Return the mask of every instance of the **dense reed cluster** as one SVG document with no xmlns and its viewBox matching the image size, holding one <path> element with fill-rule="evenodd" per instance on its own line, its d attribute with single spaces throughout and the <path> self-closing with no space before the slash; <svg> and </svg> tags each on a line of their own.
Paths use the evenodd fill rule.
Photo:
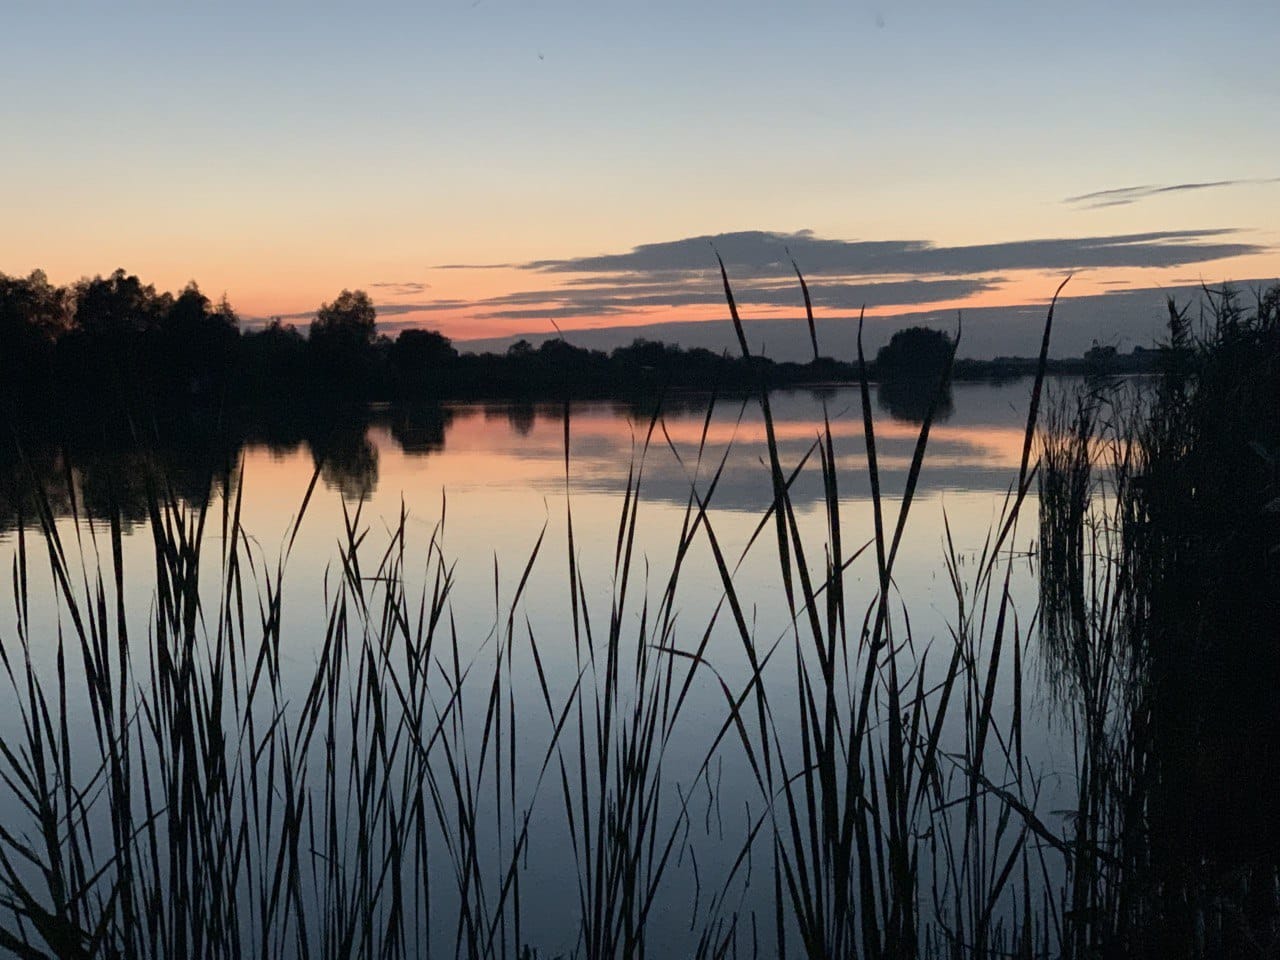
<svg viewBox="0 0 1280 960">
<path fill-rule="evenodd" d="M 1126 956 L 1272 956 L 1280 946 L 1280 848 L 1270 800 L 1280 786 L 1279 721 L 1275 692 L 1280 681 L 1280 506 L 1276 451 L 1280 450 L 1280 287 L 1259 295 L 1251 311 L 1232 290 L 1209 291 L 1198 322 L 1170 302 L 1169 335 L 1155 380 L 1141 386 L 1095 379 L 1076 396 L 1067 397 L 1046 428 L 1041 483 L 1042 615 L 1054 684 L 1078 724 L 1076 847 L 1085 853 L 1075 871 L 1073 894 L 1084 921 L 1076 926 L 1076 953 L 1104 949 Z"/>
<path fill-rule="evenodd" d="M 1201 656 L 1212 623 L 1235 599 L 1205 600 L 1194 620 L 1167 604 L 1200 583 L 1199 528 L 1153 548 L 1162 509 L 1211 511 L 1201 477 L 1161 474 L 1160 456 L 1209 468 L 1235 441 L 1212 437 L 1210 415 L 1241 370 L 1217 373 L 1213 363 L 1255 364 L 1258 354 L 1231 339 L 1270 336 L 1272 366 L 1254 374 L 1259 389 L 1275 391 L 1275 303 L 1197 348 L 1175 342 L 1170 364 L 1202 364 L 1099 437 L 1101 391 L 1049 425 L 1039 472 L 1037 432 L 1054 311 L 1048 310 L 1019 462 L 998 520 L 975 559 L 961 558 L 947 530 L 944 562 L 956 603 L 944 641 L 917 636 L 895 593 L 894 569 L 960 335 L 956 333 L 923 415 L 903 490 L 882 489 L 868 379 L 861 376 L 862 423 L 871 491 L 872 529 L 854 531 L 841 513 L 841 472 L 829 416 L 799 462 L 782 462 L 765 387 L 759 388 L 773 498 L 741 553 L 723 545 L 713 504 L 727 462 L 708 448 L 709 406 L 670 569 L 655 573 L 637 552 L 648 448 L 667 441 L 660 404 L 652 415 L 624 490 L 606 591 L 583 568 L 575 540 L 569 404 L 564 405 L 566 550 L 562 626 L 554 638 L 539 635 L 521 605 L 545 540 L 516 564 L 486 636 L 465 637 L 454 606 L 455 575 L 437 527 L 424 551 L 412 550 L 404 511 L 377 537 L 359 507 L 347 510 L 312 666 L 300 676 L 290 648 L 289 559 L 321 471 L 316 472 L 280 554 L 271 557 L 241 527 L 242 481 L 234 463 L 220 464 L 222 496 L 192 507 L 155 470 L 143 473 L 155 576 L 151 597 L 126 596 L 124 533 L 118 509 L 84 510 L 69 483 L 69 524 L 34 482 L 29 516 L 17 525 L 12 581 L 18 621 L 0 647 L 12 693 L 0 753 L 6 808 L 21 812 L 0 826 L 0 944 L 22 957 L 548 957 L 536 935 L 553 909 L 570 929 L 562 950 L 577 957 L 984 957 L 1207 956 L 1263 939 L 1274 920 L 1275 861 L 1232 860 L 1248 896 L 1206 880 L 1208 842 L 1167 853 L 1161 820 L 1188 773 L 1168 718 L 1182 708 L 1168 617 Z M 1041 803 L 1042 781 L 1028 758 L 1024 667 L 1038 633 L 1050 635 L 1061 700 L 1075 725 L 1075 802 L 1061 828 Z M 1043 618 L 1013 605 L 1013 538 L 1039 474 L 1042 562 L 1056 583 L 1042 592 Z M 717 769 L 741 762 L 754 786 L 737 833 L 717 837 L 714 858 L 691 837 L 698 791 L 718 810 Z M 774 555 L 788 629 L 762 637 L 734 573 L 758 551 Z M 696 549 L 710 554 L 717 586 L 707 623 L 682 623 L 678 591 Z M 701 735 L 694 770 L 674 778 L 672 750 L 690 735 L 689 702 L 702 685 L 719 691 L 723 712 Z M 60 628 L 53 635 L 33 629 L 31 587 L 37 562 L 47 566 Z M 821 477 L 820 538 L 810 536 L 790 491 L 806 470 Z M 563 862 L 557 898 L 532 887 L 538 845 Z M 686 931 L 674 931 L 663 899 L 677 882 L 683 892 Z M 713 637 L 729 637 L 742 654 L 733 668 L 711 655 Z M 745 361 L 751 354 L 723 266 L 724 289 Z M 849 589 L 855 563 L 871 570 L 869 595 Z M 1274 580 L 1255 581 L 1261 609 L 1274 609 Z M 1261 462 L 1274 473 L 1274 449 L 1262 444 Z M 1188 871 L 1171 887 L 1169 862 Z"/>
</svg>

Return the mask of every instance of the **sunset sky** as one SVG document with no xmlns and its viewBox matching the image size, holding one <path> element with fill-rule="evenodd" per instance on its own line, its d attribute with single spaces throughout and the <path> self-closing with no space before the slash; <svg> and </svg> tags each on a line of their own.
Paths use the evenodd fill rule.
<svg viewBox="0 0 1280 960">
<path fill-rule="evenodd" d="M 800 304 L 785 250 L 801 264 L 823 316 L 848 316 L 864 303 L 871 315 L 1040 303 L 1069 269 L 1074 294 L 1280 277 L 1280 74 L 1274 54 L 1280 11 L 1276 2 L 1131 2 L 631 3 L 475 0 L 338 7 L 316 4 L 9 3 L 1 30 L 0 271 L 16 275 L 41 267 L 58 283 L 123 267 L 168 290 L 195 278 L 211 296 L 226 293 L 242 316 L 305 319 L 344 287 L 368 289 L 388 333 L 405 324 L 431 325 L 460 340 L 538 332 L 724 317 L 711 239 L 725 258 L 750 317 L 796 317 Z"/>
</svg>

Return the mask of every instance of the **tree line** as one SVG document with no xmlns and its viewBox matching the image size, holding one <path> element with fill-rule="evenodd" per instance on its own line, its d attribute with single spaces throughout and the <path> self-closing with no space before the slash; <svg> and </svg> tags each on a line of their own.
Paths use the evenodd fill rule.
<svg viewBox="0 0 1280 960">
<path fill-rule="evenodd" d="M 0 375 L 7 400 L 29 408 L 144 400 L 164 405 L 321 399 L 367 401 L 486 396 L 612 396 L 674 388 L 754 389 L 763 379 L 773 385 L 857 379 L 856 366 L 826 358 L 805 364 L 777 363 L 761 357 L 742 358 L 641 339 L 608 352 L 577 347 L 561 338 L 535 346 L 521 339 L 503 353 L 461 354 L 441 332 L 406 328 L 393 338 L 379 332 L 375 305 L 364 290 L 344 290 L 330 302 L 322 303 L 305 329 L 277 318 L 262 326 L 245 326 L 225 296 L 214 302 L 193 280 L 177 293 L 163 292 L 121 269 L 64 286 L 53 285 L 41 270 L 23 277 L 0 274 Z"/>
<path fill-rule="evenodd" d="M 0 274 L 0 413 L 96 410 L 171 410 L 200 405 L 247 410 L 261 417 L 282 406 L 484 398 L 638 397 L 683 390 L 753 391 L 761 385 L 790 386 L 856 382 L 860 375 L 857 363 L 822 356 L 806 363 L 778 362 L 641 339 L 609 351 L 584 349 L 561 337 L 535 345 L 521 339 L 501 353 L 460 353 L 446 336 L 434 330 L 410 327 L 391 337 L 379 331 L 376 306 L 365 291 L 345 289 L 317 309 L 311 322 L 300 327 L 276 317 L 264 325 L 245 325 L 225 296 L 212 301 L 193 280 L 177 293 L 163 292 L 120 269 L 64 286 L 53 285 L 40 269 L 22 277 Z M 889 408 L 908 419 L 920 418 L 953 345 L 949 335 L 937 329 L 913 327 L 896 332 L 868 364 Z M 1130 356 L 1117 355 L 1113 348 L 1096 347 L 1083 358 L 1049 361 L 1050 374 L 1121 374 L 1149 370 L 1157 353 L 1136 348 Z M 1035 358 L 1000 357 L 993 360 L 958 359 L 952 368 L 952 379 L 1007 379 L 1033 374 Z"/>
</svg>

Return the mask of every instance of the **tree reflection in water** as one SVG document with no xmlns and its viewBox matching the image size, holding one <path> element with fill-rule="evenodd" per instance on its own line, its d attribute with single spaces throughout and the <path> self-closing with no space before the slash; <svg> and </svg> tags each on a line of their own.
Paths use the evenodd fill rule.
<svg viewBox="0 0 1280 960">
<path fill-rule="evenodd" d="M 896 419 L 911 423 L 919 424 L 924 422 L 936 390 L 936 380 L 917 377 L 897 377 L 884 380 L 877 384 L 876 395 L 878 407 Z M 943 389 L 934 416 L 934 423 L 946 422 L 954 412 L 951 384 L 947 383 Z"/>
</svg>

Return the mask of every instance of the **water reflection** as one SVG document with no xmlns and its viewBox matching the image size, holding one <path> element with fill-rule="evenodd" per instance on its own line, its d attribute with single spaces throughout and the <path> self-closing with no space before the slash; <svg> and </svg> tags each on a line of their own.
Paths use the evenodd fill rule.
<svg viewBox="0 0 1280 960">
<path fill-rule="evenodd" d="M 388 470 L 401 490 L 421 474 L 423 457 L 440 460 L 434 481 L 498 490 L 516 487 L 560 489 L 564 481 L 564 404 L 505 402 L 342 408 L 301 413 L 280 408 L 250 423 L 193 418 L 125 430 L 70 423 L 0 445 L 0 533 L 11 531 L 22 518 L 33 518 L 39 507 L 29 479 L 35 475 L 55 516 L 68 516 L 78 498 L 93 515 L 113 504 L 127 525 L 145 519 L 148 485 L 198 507 L 225 490 L 231 471 L 244 455 L 259 451 L 278 462 L 305 450 L 326 487 L 352 502 L 375 495 Z M 645 494 L 649 499 L 684 504 L 699 456 L 727 459 L 716 497 L 720 509 L 759 510 L 772 499 L 767 473 L 757 468 L 767 457 L 767 436 L 757 402 L 740 399 L 718 399 L 708 419 L 709 397 L 683 396 L 666 399 L 646 451 L 645 440 L 654 414 L 653 403 L 612 401 L 574 402 L 569 411 L 574 486 L 605 493 L 620 492 L 632 461 L 645 457 Z M 1020 452 L 1026 396 L 1025 383 L 961 384 L 946 392 L 930 437 L 930 456 L 920 480 L 920 490 L 1003 490 Z M 783 462 L 794 464 L 810 454 L 826 417 L 844 467 L 842 496 L 868 497 L 859 390 L 829 387 L 823 391 L 778 391 L 771 400 L 775 436 Z M 929 393 L 902 384 L 877 386 L 877 430 L 881 476 L 888 486 L 905 478 Z M 824 496 L 815 470 L 804 472 L 792 493 L 798 505 L 815 505 Z"/>
<path fill-rule="evenodd" d="M 368 497 L 376 490 L 378 479 L 378 451 L 370 442 L 367 429 L 362 425 L 355 427 L 345 425 L 327 436 L 311 440 L 310 445 L 313 457 L 320 469 L 321 478 L 327 487 L 340 493 L 345 501 L 358 501 Z"/>
<path fill-rule="evenodd" d="M 448 428 L 453 418 L 452 410 L 436 405 L 414 405 L 395 408 L 391 418 L 390 432 L 403 451 L 409 456 L 422 456 L 443 451 Z"/>
<path fill-rule="evenodd" d="M 531 431 L 535 423 L 536 417 L 535 407 L 530 403 L 522 402 L 510 404 L 507 410 L 507 420 L 514 432 L 521 436 L 527 436 Z"/>
<path fill-rule="evenodd" d="M 897 419 L 905 422 L 920 424 L 925 420 L 937 387 L 933 381 L 917 378 L 896 378 L 879 382 L 876 389 L 877 406 Z M 933 423 L 941 423 L 950 419 L 954 412 L 954 403 L 952 387 L 949 382 L 944 388 L 934 415 Z"/>
</svg>

